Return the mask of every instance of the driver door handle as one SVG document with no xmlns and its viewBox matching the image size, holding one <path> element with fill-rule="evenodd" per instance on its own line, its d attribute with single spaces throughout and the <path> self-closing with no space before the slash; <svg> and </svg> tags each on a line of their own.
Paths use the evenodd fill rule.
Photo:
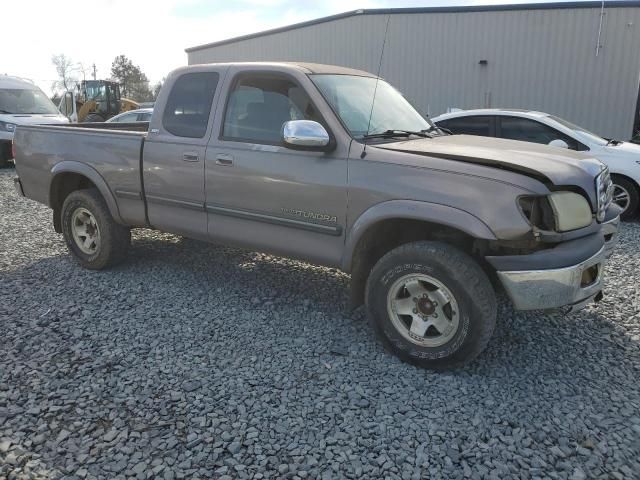
<svg viewBox="0 0 640 480">
<path fill-rule="evenodd" d="M 199 156 L 197 153 L 193 152 L 186 152 L 184 153 L 183 154 L 183 160 L 189 162 L 198 162 L 199 160 Z"/>
<path fill-rule="evenodd" d="M 218 165 L 225 166 L 232 166 L 233 164 L 233 156 L 228 154 L 218 154 L 216 157 L 215 163 Z"/>
</svg>

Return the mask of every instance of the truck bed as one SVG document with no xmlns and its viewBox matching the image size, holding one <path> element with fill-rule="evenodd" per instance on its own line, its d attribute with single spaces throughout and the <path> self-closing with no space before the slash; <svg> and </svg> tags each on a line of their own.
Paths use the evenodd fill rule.
<svg viewBox="0 0 640 480">
<path fill-rule="evenodd" d="M 108 189 L 104 194 L 110 194 L 113 199 L 118 198 L 116 215 L 121 222 L 133 225 L 145 225 L 145 216 L 141 177 L 141 156 L 148 124 L 122 124 L 95 123 L 91 124 L 72 124 L 51 126 L 37 125 L 17 127 L 15 135 L 16 148 L 19 152 L 16 164 L 17 173 L 22 180 L 24 192 L 28 197 L 51 206 L 52 191 L 56 185 L 54 177 L 71 172 L 84 173 L 88 168 L 96 183 L 99 190 Z"/>
</svg>

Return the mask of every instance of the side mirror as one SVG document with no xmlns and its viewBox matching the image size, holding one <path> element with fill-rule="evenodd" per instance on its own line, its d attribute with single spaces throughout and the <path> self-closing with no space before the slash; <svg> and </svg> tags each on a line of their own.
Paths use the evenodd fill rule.
<svg viewBox="0 0 640 480">
<path fill-rule="evenodd" d="M 307 120 L 294 120 L 283 123 L 282 140 L 284 146 L 290 149 L 320 151 L 330 151 L 333 147 L 330 136 L 324 127 L 318 122 Z"/>
<path fill-rule="evenodd" d="M 549 147 L 550 146 L 567 149 L 569 148 L 569 145 L 564 140 L 560 139 L 555 139 L 548 143 Z"/>
</svg>

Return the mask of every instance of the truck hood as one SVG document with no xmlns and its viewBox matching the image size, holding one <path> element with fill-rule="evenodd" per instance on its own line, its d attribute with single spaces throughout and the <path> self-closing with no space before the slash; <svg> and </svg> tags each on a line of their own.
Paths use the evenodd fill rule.
<svg viewBox="0 0 640 480">
<path fill-rule="evenodd" d="M 57 114 L 0 114 L 0 121 L 11 123 L 18 125 L 45 124 L 56 124 L 69 123 L 69 120 L 64 116 Z"/>
<path fill-rule="evenodd" d="M 449 135 L 432 138 L 425 138 L 375 145 L 376 148 L 392 150 L 408 153 L 488 166 L 517 172 L 540 180 L 549 187 L 571 185 L 580 186 L 591 198 L 594 188 L 594 178 L 604 168 L 604 164 L 595 158 L 578 152 L 534 143 L 466 135 Z"/>
</svg>

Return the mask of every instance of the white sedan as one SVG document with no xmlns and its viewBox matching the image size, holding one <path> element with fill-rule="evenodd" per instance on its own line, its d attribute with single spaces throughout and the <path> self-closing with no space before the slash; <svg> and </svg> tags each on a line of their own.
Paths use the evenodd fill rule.
<svg viewBox="0 0 640 480">
<path fill-rule="evenodd" d="M 146 122 L 150 121 L 153 112 L 153 108 L 141 108 L 139 109 L 131 110 L 120 114 L 113 117 L 107 120 L 106 123 L 129 123 Z"/>
<path fill-rule="evenodd" d="M 481 109 L 477 110 L 461 110 L 441 115 L 432 119 L 434 123 L 456 134 L 464 134 L 496 137 L 536 143 L 547 144 L 551 146 L 587 152 L 604 163 L 609 167 L 614 184 L 614 202 L 624 209 L 622 218 L 628 219 L 638 212 L 640 193 L 640 145 L 622 141 L 605 139 L 565 120 L 546 113 L 525 110 L 495 109 Z"/>
</svg>

